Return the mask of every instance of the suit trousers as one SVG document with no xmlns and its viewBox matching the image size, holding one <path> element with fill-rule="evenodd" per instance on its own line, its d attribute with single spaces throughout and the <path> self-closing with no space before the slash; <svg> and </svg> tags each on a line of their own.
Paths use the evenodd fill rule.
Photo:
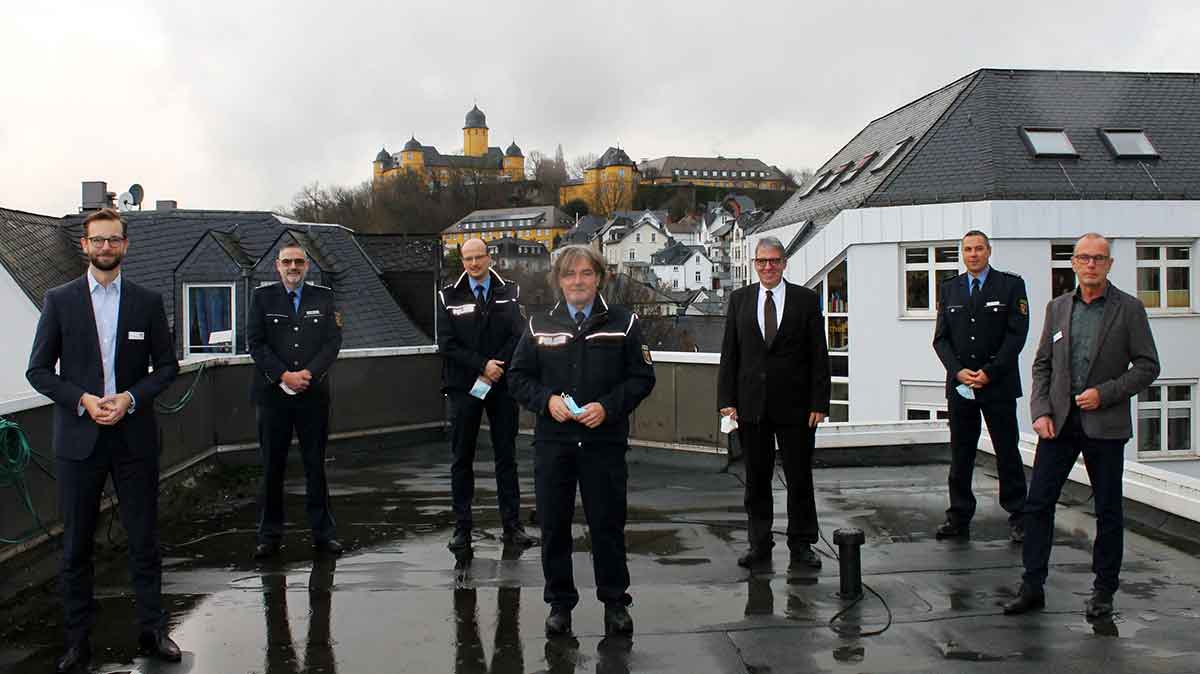
<svg viewBox="0 0 1200 674">
<path fill-rule="evenodd" d="M 743 449 L 746 475 L 744 503 L 749 522 L 749 545 L 753 550 L 769 550 L 774 544 L 771 528 L 774 520 L 773 482 L 776 457 L 776 439 L 779 443 L 784 474 L 787 483 L 788 543 L 790 548 L 817 543 L 819 536 L 813 481 L 812 466 L 816 430 L 805 425 L 778 424 L 768 419 L 753 423 L 739 420 L 739 436 Z"/>
<path fill-rule="evenodd" d="M 483 413 L 487 411 L 494 458 L 498 505 L 503 525 L 506 529 L 519 525 L 519 505 L 520 499 L 515 452 L 515 440 L 518 422 L 517 404 L 506 389 L 493 388 L 485 399 L 481 400 L 465 392 L 453 391 L 449 392 L 450 408 L 450 440 L 452 453 L 451 484 L 453 507 L 457 528 L 470 530 L 472 526 L 472 507 L 475 486 L 473 466 L 479 429 Z"/>
<path fill-rule="evenodd" d="M 579 594 L 574 582 L 572 558 L 573 548 L 572 526 L 577 483 L 582 500 L 591 543 L 593 567 L 598 598 L 601 602 L 628 605 L 632 601 L 627 592 L 630 583 L 624 536 L 627 512 L 627 443 L 601 443 L 553 442 L 536 439 L 535 444 L 535 471 L 536 501 L 542 532 L 541 560 L 545 580 L 544 600 L 553 607 L 571 609 L 578 603 Z"/>
<path fill-rule="evenodd" d="M 956 392 L 948 397 L 949 425 L 951 436 L 951 463 L 948 478 L 948 486 L 950 505 L 946 513 L 948 521 L 960 526 L 968 526 L 975 513 L 976 500 L 972 490 L 973 473 L 981 430 L 981 416 L 986 423 L 995 453 L 1000 487 L 999 499 L 1002 507 L 1009 515 L 1010 523 L 1017 524 L 1022 522 L 1026 493 L 1026 477 L 1018 446 L 1019 435 L 1015 399 L 985 401 L 965 399 Z"/>
<path fill-rule="evenodd" d="M 330 509 L 325 464 L 329 411 L 328 404 L 307 406 L 257 406 L 257 421 L 260 446 L 259 450 L 263 473 L 260 484 L 258 542 L 265 544 L 277 544 L 282 537 L 284 526 L 284 505 L 283 490 L 288 454 L 294 430 L 298 439 L 301 458 L 305 472 L 306 494 L 306 512 L 314 541 L 321 542 L 336 538 L 335 522 Z"/>
<path fill-rule="evenodd" d="M 1083 431 L 1077 411 L 1072 411 L 1065 425 L 1054 439 L 1039 439 L 1025 512 L 1025 539 L 1023 547 L 1024 581 L 1029 587 L 1041 589 L 1046 579 L 1054 534 L 1054 517 L 1057 500 L 1078 457 L 1082 453 L 1093 493 L 1097 527 L 1093 550 L 1094 590 L 1111 593 L 1117 591 L 1123 554 L 1123 523 L 1122 480 L 1125 440 L 1090 439 Z"/>
<path fill-rule="evenodd" d="M 130 449 L 119 426 L 101 428 L 93 453 L 79 461 L 60 458 L 56 461 L 60 508 L 64 520 L 62 579 L 66 634 L 69 643 L 76 643 L 87 638 L 94 625 L 97 607 L 94 597 L 94 543 L 103 488 L 107 478 L 111 476 L 118 500 L 120 517 L 128 536 L 129 550 L 129 566 L 136 602 L 139 626 L 142 631 L 156 631 L 166 626 L 161 597 L 161 558 L 157 521 L 159 473 L 159 458 L 157 450 L 147 453 Z"/>
</svg>

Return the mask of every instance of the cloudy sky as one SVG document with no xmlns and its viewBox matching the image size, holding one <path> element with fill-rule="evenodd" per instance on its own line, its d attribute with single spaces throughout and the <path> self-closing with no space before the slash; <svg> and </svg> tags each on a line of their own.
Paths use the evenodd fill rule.
<svg viewBox="0 0 1200 674">
<path fill-rule="evenodd" d="M 6 7 L 0 32 L 0 206 L 57 215 L 77 210 L 82 180 L 104 180 L 118 193 L 135 181 L 145 185 L 147 201 L 176 198 L 184 208 L 283 208 L 305 183 L 354 185 L 370 177 L 371 161 L 382 145 L 395 152 L 411 134 L 446 153 L 460 149 L 463 117 L 474 101 L 486 112 L 493 146 L 516 140 L 526 153 L 562 145 L 568 158 L 619 144 L 635 159 L 673 154 L 757 157 L 784 168 L 817 167 L 866 122 L 980 67 L 1066 68 L 1200 72 L 1200 11 L 1194 1 L 1132 3 L 1099 1 L 922 2 L 612 2 L 386 2 L 128 1 L 63 0 Z"/>
</svg>

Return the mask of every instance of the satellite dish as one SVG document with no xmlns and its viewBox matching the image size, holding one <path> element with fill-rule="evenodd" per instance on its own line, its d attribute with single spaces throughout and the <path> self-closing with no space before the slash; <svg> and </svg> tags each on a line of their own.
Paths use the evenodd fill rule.
<svg viewBox="0 0 1200 674">
<path fill-rule="evenodd" d="M 121 212 L 127 212 L 132 211 L 136 204 L 134 196 L 128 192 L 124 192 L 119 196 L 118 203 L 118 207 Z"/>
<path fill-rule="evenodd" d="M 144 196 L 144 188 L 139 184 L 135 183 L 129 188 L 128 193 L 132 196 L 134 205 L 140 206 L 142 204 Z"/>
</svg>

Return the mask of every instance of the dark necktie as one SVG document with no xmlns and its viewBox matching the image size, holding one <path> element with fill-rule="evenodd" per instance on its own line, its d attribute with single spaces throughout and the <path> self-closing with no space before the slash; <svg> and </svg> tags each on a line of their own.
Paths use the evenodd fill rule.
<svg viewBox="0 0 1200 674">
<path fill-rule="evenodd" d="M 577 327 L 581 325 L 584 321 L 586 317 L 583 311 L 577 311 L 574 316 Z"/>
<path fill-rule="evenodd" d="M 773 297 L 773 290 L 767 290 L 766 298 L 764 308 L 764 339 L 768 347 L 771 345 L 776 335 L 778 326 L 776 307 Z"/>
<path fill-rule="evenodd" d="M 481 285 L 476 287 L 477 304 L 481 305 L 485 304 L 485 292 L 484 287 Z"/>
<path fill-rule="evenodd" d="M 977 308 L 980 295 L 981 284 L 979 277 L 972 278 L 970 301 L 973 312 Z"/>
<path fill-rule="evenodd" d="M 296 292 L 293 290 L 289 290 L 288 293 L 289 300 L 289 304 L 292 309 L 292 313 L 294 314 L 297 312 L 296 299 Z"/>
</svg>

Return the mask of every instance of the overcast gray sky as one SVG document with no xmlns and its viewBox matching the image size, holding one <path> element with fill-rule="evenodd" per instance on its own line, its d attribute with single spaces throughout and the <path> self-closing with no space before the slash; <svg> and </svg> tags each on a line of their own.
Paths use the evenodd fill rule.
<svg viewBox="0 0 1200 674">
<path fill-rule="evenodd" d="M 275 2 L 160 2 L 60 0 L 54 3 L 11 3 L 0 27 L 0 206 L 58 215 L 77 210 L 82 180 L 106 180 L 116 193 L 140 181 L 148 199 L 178 199 L 182 207 L 264 209 L 285 206 L 304 183 L 354 185 L 370 177 L 371 161 L 382 145 L 396 152 L 411 134 L 447 153 L 460 148 L 463 117 L 474 101 L 486 112 L 493 146 L 515 139 L 526 153 L 563 146 L 568 159 L 620 143 L 634 159 L 672 154 L 757 157 L 784 168 L 819 166 L 868 121 L 981 67 L 1064 68 L 1200 72 L 1200 10 L 1194 0 L 1144 3 L 1083 1 L 937 2 L 628 2 L 593 4 L 570 2 Z"/>
</svg>

